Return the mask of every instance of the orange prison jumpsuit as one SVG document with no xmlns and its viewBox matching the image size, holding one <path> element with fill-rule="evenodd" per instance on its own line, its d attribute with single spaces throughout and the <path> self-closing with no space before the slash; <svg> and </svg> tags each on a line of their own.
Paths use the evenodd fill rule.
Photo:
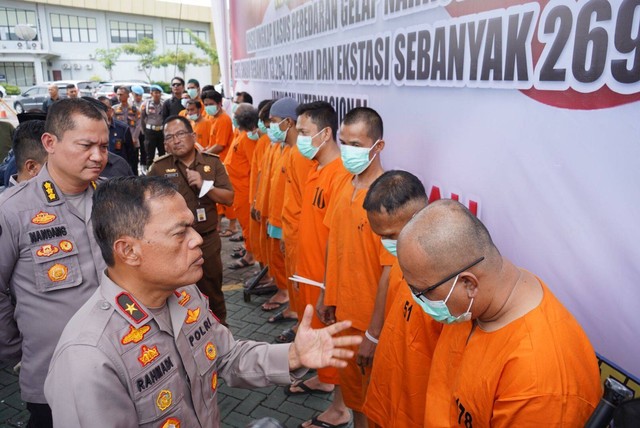
<svg viewBox="0 0 640 428">
<path fill-rule="evenodd" d="M 369 325 L 373 312 L 379 282 L 384 266 L 391 266 L 395 261 L 395 257 L 384 248 L 379 237 L 371 230 L 366 212 L 362 206 L 368 189 L 360 189 L 354 194 L 355 189 L 352 183 L 352 177 L 348 177 L 343 183 L 332 200 L 324 220 L 329 229 L 325 290 L 325 304 L 336 306 L 336 320 L 352 320 L 352 327 L 343 334 L 358 334 L 362 336 Z M 354 358 L 349 360 L 346 368 L 339 370 L 345 404 L 354 411 L 362 412 L 370 372 L 368 368 L 363 375 Z M 358 347 L 352 347 L 357 351 Z"/>
<path fill-rule="evenodd" d="M 234 210 L 243 232 L 245 247 L 248 252 L 252 252 L 252 244 L 250 240 L 249 228 L 250 214 L 250 193 L 249 189 L 250 185 L 251 163 L 254 151 L 256 145 L 256 141 L 249 139 L 247 132 L 242 131 L 235 138 L 225 160 L 224 164 L 234 189 L 235 194 L 233 204 Z"/>
<path fill-rule="evenodd" d="M 594 350 L 580 325 L 544 284 L 538 279 L 543 288 L 544 296 L 539 305 L 528 313 L 494 332 L 486 332 L 471 322 L 467 322 L 444 326 L 434 352 L 426 398 L 425 427 L 470 426 L 474 428 L 533 427 L 582 427 L 595 409 L 602 395 L 598 365 Z"/>
<path fill-rule="evenodd" d="M 254 209 L 258 194 L 258 188 L 260 176 L 262 169 L 262 162 L 264 157 L 267 152 L 270 145 L 270 140 L 266 134 L 260 137 L 256 144 L 251 163 L 251 169 L 249 193 L 249 200 Z M 252 252 L 256 260 L 261 263 L 266 264 L 266 257 L 263 253 L 260 243 L 260 233 L 261 229 L 260 222 L 250 217 L 249 238 L 252 243 Z"/>
<path fill-rule="evenodd" d="M 210 141 L 210 135 L 211 127 L 213 123 L 209 116 L 201 116 L 201 120 L 197 121 L 198 122 L 191 121 L 192 126 L 193 130 L 196 135 L 196 140 L 205 150 L 211 146 Z"/>
<path fill-rule="evenodd" d="M 223 151 L 218 154 L 220 160 L 224 163 L 229 149 L 233 140 L 233 129 L 231 117 L 222 109 L 216 116 L 209 116 L 213 122 L 210 129 L 210 146 L 219 145 L 224 147 Z M 234 220 L 236 217 L 232 207 L 225 207 L 220 204 L 218 206 L 218 215 L 225 215 L 230 220 Z"/>
<path fill-rule="evenodd" d="M 258 179 L 258 184 L 255 207 L 256 211 L 260 212 L 260 250 L 264 257 L 264 263 L 269 265 L 269 250 L 267 230 L 267 222 L 269 211 L 269 198 L 271 187 L 271 172 L 275 155 L 280 155 L 280 144 L 276 143 L 270 142 L 263 157 L 261 164 L 261 168 L 260 175 Z M 268 274 L 271 276 L 271 272 Z"/>
<path fill-rule="evenodd" d="M 296 258 L 295 273 L 300 276 L 320 283 L 324 282 L 327 243 L 329 230 L 323 221 L 337 183 L 339 183 L 350 176 L 342 164 L 340 156 L 319 170 L 316 161 L 315 166 L 309 173 L 303 189 L 300 220 L 298 230 L 299 238 Z M 299 308 L 303 309 L 306 304 L 316 305 L 321 289 L 315 286 L 299 282 Z M 319 378 L 323 383 L 339 384 L 338 369 L 331 367 L 316 370 Z M 314 310 L 311 326 L 316 329 L 325 327 Z"/>
<path fill-rule="evenodd" d="M 271 182 L 268 197 L 269 198 L 267 223 L 278 228 L 282 228 L 282 211 L 284 200 L 284 190 L 286 183 L 286 166 L 290 150 L 289 145 L 278 145 L 274 152 L 272 161 L 270 178 Z M 277 287 L 282 290 L 288 289 L 288 279 L 285 272 L 284 255 L 280 248 L 281 239 L 277 239 L 270 236 L 267 238 L 268 246 L 268 263 L 271 275 L 275 280 Z"/>
<path fill-rule="evenodd" d="M 443 324 L 436 321 L 424 312 L 414 301 L 410 290 L 403 278 L 397 259 L 390 271 L 389 287 L 387 296 L 388 310 L 376 350 L 370 381 L 363 410 L 367 417 L 381 427 L 390 428 L 418 428 L 423 426 L 424 420 L 426 395 L 432 357 Z"/>
<path fill-rule="evenodd" d="M 317 163 L 304 157 L 295 144 L 291 147 L 286 167 L 287 175 L 285 188 L 282 214 L 283 234 L 283 238 L 285 246 L 285 273 L 288 278 L 292 276 L 295 272 L 296 249 L 298 244 L 298 226 L 300 217 L 302 201 L 302 194 L 307 177 L 312 167 Z M 293 281 L 288 281 L 289 296 L 294 296 L 294 301 L 289 303 L 291 310 L 296 311 L 300 317 L 303 313 L 304 307 L 300 308 L 298 295 L 298 291 L 293 288 Z"/>
</svg>

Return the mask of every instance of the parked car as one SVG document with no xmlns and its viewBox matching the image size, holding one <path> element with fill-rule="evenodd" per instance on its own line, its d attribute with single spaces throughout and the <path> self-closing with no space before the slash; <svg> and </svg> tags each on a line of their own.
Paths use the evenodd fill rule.
<svg viewBox="0 0 640 428">
<path fill-rule="evenodd" d="M 0 98 L 2 98 L 6 97 L 7 93 L 5 88 L 3 87 L 5 86 L 0 85 Z"/>
<path fill-rule="evenodd" d="M 131 92 L 131 86 L 138 85 L 144 89 L 143 99 L 147 99 L 151 97 L 150 90 L 151 85 L 143 82 L 129 81 L 116 81 L 114 82 L 104 82 L 99 85 L 94 93 L 94 97 L 105 96 L 111 99 L 112 103 L 115 104 L 120 103 L 116 94 L 118 88 L 124 86 Z M 165 94 L 163 91 L 162 98 L 163 101 L 172 97 L 171 95 Z"/>
<path fill-rule="evenodd" d="M 56 83 L 59 88 L 59 92 L 62 94 L 66 93 L 66 86 L 69 84 L 74 84 L 78 88 L 79 96 L 87 96 L 91 97 L 94 93 L 100 82 L 93 81 L 81 80 L 60 80 L 62 81 L 48 82 L 51 83 Z"/>
<path fill-rule="evenodd" d="M 42 84 L 33 86 L 25 91 L 14 100 L 13 107 L 18 114 L 34 109 L 41 109 L 44 101 L 48 96 L 48 83 L 44 83 Z"/>
</svg>

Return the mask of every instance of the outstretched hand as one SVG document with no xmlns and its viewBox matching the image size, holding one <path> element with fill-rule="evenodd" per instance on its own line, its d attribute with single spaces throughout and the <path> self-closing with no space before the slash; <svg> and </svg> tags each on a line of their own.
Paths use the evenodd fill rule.
<svg viewBox="0 0 640 428">
<path fill-rule="evenodd" d="M 336 334 L 345 330 L 351 326 L 351 321 L 341 321 L 321 329 L 314 329 L 310 326 L 313 313 L 312 305 L 307 305 L 297 331 L 295 340 L 289 348 L 289 368 L 294 370 L 303 366 L 309 368 L 336 367 L 341 368 L 347 365 L 346 360 L 354 357 L 354 352 L 344 347 L 361 344 L 362 337 L 356 335 L 335 337 Z"/>
</svg>

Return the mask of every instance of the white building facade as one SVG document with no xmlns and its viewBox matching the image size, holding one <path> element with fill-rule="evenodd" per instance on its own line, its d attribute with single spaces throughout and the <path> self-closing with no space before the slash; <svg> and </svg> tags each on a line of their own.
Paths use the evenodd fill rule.
<svg viewBox="0 0 640 428">
<path fill-rule="evenodd" d="M 0 84 L 18 85 L 23 89 L 32 85 L 51 80 L 109 80 L 109 73 L 96 59 L 96 49 L 110 50 L 134 43 L 146 37 L 151 38 L 157 43 L 156 55 L 179 50 L 196 52 L 199 57 L 206 58 L 205 54 L 198 48 L 186 30 L 189 29 L 199 37 L 214 46 L 210 8 L 156 0 L 111 1 L 81 0 L 20 1 L 6 0 L 0 4 Z M 113 80 L 147 80 L 146 72 L 138 65 L 139 56 L 121 54 L 112 72 Z M 209 65 L 203 66 L 187 65 L 184 78 L 197 78 L 202 84 L 218 83 L 217 67 Z M 149 69 L 151 81 L 169 81 L 173 76 L 182 74 L 173 66 Z M 16 33 L 15 25 L 29 25 L 36 32 L 34 40 L 20 40 L 21 32 Z"/>
</svg>

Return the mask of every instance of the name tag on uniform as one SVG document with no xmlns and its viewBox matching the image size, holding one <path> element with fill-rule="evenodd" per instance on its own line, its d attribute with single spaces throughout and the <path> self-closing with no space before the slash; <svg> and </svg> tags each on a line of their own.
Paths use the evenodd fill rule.
<svg viewBox="0 0 640 428">
<path fill-rule="evenodd" d="M 202 222 L 206 221 L 207 217 L 206 216 L 206 212 L 204 208 L 197 208 L 196 213 L 197 220 L 198 222 Z"/>
<path fill-rule="evenodd" d="M 176 172 L 174 173 L 166 173 L 163 175 L 167 178 L 176 178 L 178 177 L 178 173 Z"/>
</svg>

